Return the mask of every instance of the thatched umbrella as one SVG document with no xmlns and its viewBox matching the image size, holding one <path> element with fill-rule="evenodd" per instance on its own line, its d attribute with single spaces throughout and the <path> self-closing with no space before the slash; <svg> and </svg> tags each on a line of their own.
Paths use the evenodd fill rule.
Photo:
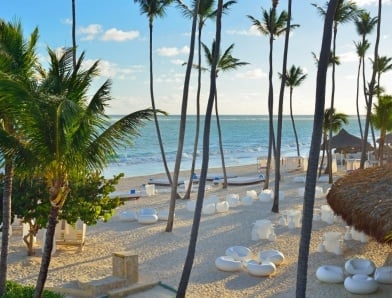
<svg viewBox="0 0 392 298">
<path fill-rule="evenodd" d="M 360 152 L 362 149 L 362 139 L 353 135 L 349 133 L 344 129 L 341 129 L 338 134 L 337 134 L 331 138 L 331 149 L 336 148 L 336 152 L 351 153 L 356 152 Z M 368 141 L 367 146 L 367 150 L 371 150 L 372 147 Z M 322 149 L 324 146 L 324 144 L 322 144 Z"/>
<path fill-rule="evenodd" d="M 385 136 L 384 143 L 387 144 L 392 144 L 392 133 L 387 134 Z M 377 140 L 378 144 L 380 142 L 380 138 L 378 139 Z"/>
<path fill-rule="evenodd" d="M 357 231 L 362 231 L 368 235 L 375 238 L 378 242 L 392 244 L 392 237 L 385 238 L 387 235 L 392 233 L 392 165 L 383 167 L 375 167 L 363 169 L 359 169 L 337 180 L 332 186 L 327 196 L 328 203 L 336 214 L 341 216 L 345 220 L 348 225 L 353 226 Z"/>
</svg>

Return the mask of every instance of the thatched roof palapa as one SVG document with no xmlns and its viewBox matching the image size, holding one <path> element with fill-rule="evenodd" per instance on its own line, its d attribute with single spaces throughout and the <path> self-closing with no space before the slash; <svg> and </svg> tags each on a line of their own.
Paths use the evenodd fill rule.
<svg viewBox="0 0 392 298">
<path fill-rule="evenodd" d="M 360 138 L 353 135 L 349 133 L 344 129 L 341 129 L 338 134 L 337 134 L 331 138 L 331 148 L 335 148 L 337 153 L 338 152 L 349 152 L 351 153 L 355 152 L 359 152 L 362 150 L 362 146 L 363 140 Z M 367 144 L 367 150 L 372 150 L 372 147 L 368 141 Z M 325 144 L 321 144 L 321 148 L 324 148 Z"/>
<path fill-rule="evenodd" d="M 341 216 L 347 223 L 348 225 L 353 226 L 356 230 L 361 231 L 374 238 L 381 243 L 387 243 L 392 245 L 392 239 L 386 239 L 386 236 L 392 232 L 392 165 L 382 167 L 375 167 L 363 169 L 359 169 L 337 180 L 332 186 L 327 196 L 328 203 L 336 214 Z"/>
</svg>

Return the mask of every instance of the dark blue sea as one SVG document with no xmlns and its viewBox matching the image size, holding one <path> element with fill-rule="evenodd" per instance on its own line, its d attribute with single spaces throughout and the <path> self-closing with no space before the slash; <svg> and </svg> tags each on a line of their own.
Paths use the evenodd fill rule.
<svg viewBox="0 0 392 298">
<path fill-rule="evenodd" d="M 268 123 L 268 116 L 250 115 L 222 115 L 220 118 L 226 166 L 237 166 L 255 164 L 258 156 L 266 156 L 268 152 L 268 138 L 269 134 Z M 133 139 L 133 146 L 120 149 L 117 159 L 104 170 L 104 175 L 109 178 L 115 174 L 124 173 L 126 177 L 130 177 L 160 173 L 164 173 L 154 122 L 152 121 L 147 123 L 139 130 L 140 136 Z M 180 118 L 178 114 L 168 116 L 159 116 L 159 122 L 165 151 L 170 171 L 173 171 L 178 143 L 178 137 Z M 313 127 L 313 116 L 307 116 L 296 115 L 294 118 L 298 136 L 301 156 L 308 157 Z M 190 169 L 195 133 L 196 115 L 187 116 L 187 124 L 181 169 L 186 170 Z M 281 156 L 297 156 L 296 144 L 290 116 L 284 116 L 283 123 Z M 217 168 L 221 166 L 216 120 L 214 116 L 211 123 L 209 168 Z M 349 116 L 349 123 L 342 128 L 355 135 L 360 136 L 358 121 L 356 116 Z M 202 136 L 204 129 L 204 118 L 201 117 L 202 121 L 201 126 L 196 169 L 200 169 L 203 149 Z M 121 116 L 112 116 L 113 121 Z"/>
</svg>

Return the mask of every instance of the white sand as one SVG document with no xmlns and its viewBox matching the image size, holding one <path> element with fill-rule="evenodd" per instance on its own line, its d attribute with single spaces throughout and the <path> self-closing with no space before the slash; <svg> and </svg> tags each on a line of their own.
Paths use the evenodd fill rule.
<svg viewBox="0 0 392 298">
<path fill-rule="evenodd" d="M 296 272 L 300 233 L 300 228 L 292 229 L 279 225 L 280 215 L 271 212 L 272 201 L 267 203 L 257 200 L 250 206 L 242 206 L 231 208 L 228 212 L 211 215 L 202 215 L 195 258 L 187 294 L 187 297 L 295 297 Z M 163 221 L 150 225 L 143 225 L 136 222 L 128 222 L 119 220 L 119 213 L 128 210 L 137 210 L 143 207 L 152 207 L 158 210 L 167 209 L 170 195 L 167 187 L 160 194 L 150 197 L 142 197 L 138 200 L 127 202 L 117 210 L 116 215 L 107 223 L 100 223 L 87 229 L 87 240 L 83 250 L 79 251 L 76 246 L 58 246 L 55 254 L 52 258 L 46 285 L 52 287 L 69 287 L 77 280 L 99 280 L 112 274 L 112 253 L 119 251 L 132 251 L 139 256 L 139 276 L 141 281 L 160 281 L 174 287 L 178 287 L 187 251 L 193 216 L 185 207 L 186 201 L 177 200 L 176 214 L 173 232 L 164 232 L 167 223 Z M 344 242 L 345 247 L 342 255 L 317 251 L 321 236 L 328 231 L 336 231 L 345 232 L 345 223 L 337 223 L 330 225 L 322 221 L 314 221 L 309 260 L 307 291 L 307 297 L 357 297 L 345 290 L 343 284 L 327 284 L 319 282 L 314 275 L 319 266 L 329 264 L 343 266 L 346 260 L 354 256 L 370 258 L 377 266 L 383 266 L 392 248 L 371 241 L 364 243 L 352 240 Z M 277 249 L 285 255 L 285 262 L 277 268 L 276 274 L 268 278 L 251 276 L 245 271 L 231 273 L 218 271 L 214 263 L 216 258 L 224 254 L 226 249 L 234 245 L 247 246 L 256 256 L 259 251 L 269 249 Z M 20 236 L 13 235 L 10 242 L 8 279 L 27 284 L 35 285 L 41 259 L 40 238 L 37 243 L 36 256 L 28 258 Z M 298 187 L 304 187 L 303 183 L 294 182 L 294 177 L 299 175 L 304 176 L 305 172 L 284 173 L 281 188 L 285 193 L 285 198 L 280 203 L 280 211 L 291 209 L 302 209 L 303 198 L 297 194 Z M 275 225 L 276 241 L 263 240 L 251 241 L 251 232 L 254 222 L 260 219 L 270 219 Z M 233 186 L 225 190 L 212 189 L 205 197 L 216 195 L 223 201 L 229 192 L 244 197 L 247 190 L 255 190 L 258 194 L 262 189 L 260 185 Z M 141 189 L 142 184 L 147 183 L 149 176 L 122 180 L 118 186 L 118 191 L 127 191 L 131 188 Z M 228 173 L 243 175 L 256 174 L 256 165 L 230 168 Z M 392 285 L 381 285 L 379 290 L 370 297 L 391 297 Z M 326 198 L 316 198 L 315 207 L 326 204 Z M 330 186 L 326 183 L 320 183 L 325 192 Z M 191 198 L 196 199 L 196 191 Z"/>
</svg>

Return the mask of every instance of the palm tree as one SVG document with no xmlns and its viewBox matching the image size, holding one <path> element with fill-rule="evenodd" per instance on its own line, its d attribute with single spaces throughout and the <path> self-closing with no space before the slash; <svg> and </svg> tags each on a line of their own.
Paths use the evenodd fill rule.
<svg viewBox="0 0 392 298">
<path fill-rule="evenodd" d="M 17 100 L 13 100 L 13 104 L 26 107 L 17 114 L 11 108 L 9 112 L 18 120 L 18 132 L 24 137 L 21 141 L 4 131 L 0 131 L 0 146 L 7 157 L 15 155 L 15 163 L 18 168 L 27 169 L 32 173 L 44 178 L 49 190 L 50 211 L 48 217 L 48 223 L 40 270 L 37 280 L 34 297 L 41 297 L 50 264 L 55 229 L 59 214 L 70 190 L 69 181 L 93 170 L 101 170 L 108 162 L 111 156 L 115 155 L 116 150 L 130 144 L 133 137 L 138 134 L 138 130 L 144 121 L 153 118 L 153 110 L 149 109 L 140 111 L 127 115 L 111 125 L 105 110 L 110 98 L 111 81 L 107 81 L 95 92 L 89 101 L 87 93 L 94 77 L 98 75 L 98 61 L 86 70 L 82 70 L 84 54 L 77 60 L 76 69 L 72 67 L 72 59 L 73 49 L 66 49 L 63 54 L 57 56 L 54 51 L 49 49 L 50 67 L 48 71 L 40 70 L 41 78 L 34 84 L 26 84 L 22 81 L 16 81 L 4 76 L 0 77 L 0 94 L 8 92 L 14 95 Z M 9 103 L 8 98 L 2 98 L 1 105 Z"/>
<path fill-rule="evenodd" d="M 321 175 L 322 166 L 324 162 L 324 156 L 326 148 L 326 144 L 328 144 L 329 143 L 328 136 L 329 131 L 332 126 L 332 132 L 335 133 L 339 131 L 342 127 L 343 125 L 348 123 L 348 115 L 347 115 L 343 113 L 336 113 L 335 110 L 326 109 L 325 112 L 324 116 L 323 129 L 323 144 L 324 144 L 322 156 L 320 164 L 319 175 L 320 177 Z M 329 161 L 327 158 L 327 165 L 325 171 L 325 173 L 329 173 L 329 169 L 333 168 L 332 167 L 332 163 L 329 163 Z"/>
<path fill-rule="evenodd" d="M 336 56 L 336 41 L 338 25 L 343 24 L 349 22 L 355 18 L 358 11 L 357 7 L 355 3 L 351 1 L 339 0 L 337 9 L 336 9 L 334 17 L 333 34 L 333 43 L 332 50 L 333 56 Z M 330 109 L 334 110 L 335 85 L 335 63 L 332 66 L 332 79 L 331 100 Z M 332 164 L 332 154 L 330 146 L 328 146 L 327 153 L 328 164 Z M 315 6 L 320 15 L 325 16 L 326 12 L 325 9 L 315 4 L 311 5 Z M 330 168 L 329 173 L 329 183 L 333 183 L 332 168 Z M 333 138 L 332 137 L 332 127 L 330 127 L 329 134 L 329 139 Z"/>
<path fill-rule="evenodd" d="M 383 155 L 384 151 L 385 137 L 387 132 L 392 130 L 392 95 L 382 95 L 384 96 L 379 96 L 378 100 L 378 104 L 374 104 L 374 111 L 371 117 L 371 121 L 374 127 L 380 130 L 379 147 L 379 152 L 378 156 L 379 158 L 380 166 L 382 166 L 384 157 Z"/>
<path fill-rule="evenodd" d="M 300 86 L 302 82 L 306 79 L 307 75 L 303 72 L 302 68 L 292 65 L 290 69 L 286 74 L 286 78 L 285 85 L 289 88 L 290 96 L 290 115 L 296 142 L 297 152 L 297 156 L 300 156 L 300 151 L 297 133 L 295 125 L 294 116 L 293 117 L 292 101 L 293 89 L 296 87 Z M 282 77 L 281 73 L 279 76 Z"/>
<path fill-rule="evenodd" d="M 216 68 L 215 75 L 217 79 L 219 75 L 219 72 L 226 72 L 231 70 L 235 70 L 239 67 L 250 64 L 246 62 L 242 62 L 238 59 L 232 56 L 232 51 L 234 47 L 234 44 L 231 44 L 224 52 L 223 54 L 219 53 L 218 56 L 218 62 Z M 221 153 L 222 167 L 224 176 L 224 180 L 223 187 L 226 188 L 227 186 L 227 178 L 224 157 L 223 145 L 219 119 L 217 90 L 215 90 L 215 110 L 217 121 L 219 144 Z M 203 42 L 202 44 L 206 60 L 208 65 L 212 66 L 213 61 L 216 49 L 216 43 L 214 39 L 211 47 L 211 51 Z"/>
<path fill-rule="evenodd" d="M 324 28 L 320 56 L 320 60 L 318 66 L 316 92 L 316 100 L 314 121 L 311 145 L 309 155 L 309 161 L 306 179 L 303 207 L 303 213 L 301 233 L 300 244 L 298 256 L 296 291 L 296 298 L 306 298 L 307 273 L 309 250 L 312 228 L 313 211 L 314 205 L 315 189 L 317 178 L 317 171 L 322 133 L 322 127 L 325 105 L 325 95 L 326 77 L 329 59 L 332 34 L 333 17 L 339 0 L 330 0 L 328 6 L 324 22 Z"/>
<path fill-rule="evenodd" d="M 73 66 L 75 69 L 76 65 L 76 13 L 75 4 L 75 0 L 72 0 L 72 36 L 73 54 Z"/>
<path fill-rule="evenodd" d="M 368 98 L 367 103 L 366 116 L 364 132 L 362 148 L 361 155 L 360 168 L 363 169 L 367 158 L 366 154 L 367 150 L 367 142 L 370 123 L 371 112 L 373 97 L 375 89 L 376 76 L 377 72 L 377 67 L 378 62 L 377 61 L 379 57 L 378 51 L 380 38 L 381 34 L 381 23 L 382 1 L 380 0 L 378 2 L 377 29 L 375 45 L 374 50 L 374 60 L 372 74 L 368 90 Z"/>
<path fill-rule="evenodd" d="M 20 22 L 8 23 L 0 21 L 0 73 L 5 76 L 8 75 L 16 80 L 28 81 L 32 73 L 37 60 L 35 49 L 38 38 L 38 29 L 36 28 L 30 35 L 28 41 L 23 38 L 23 29 Z M 3 206 L 2 222 L 3 222 L 2 230 L 0 268 L 0 297 L 6 292 L 7 269 L 8 245 L 10 231 L 9 230 L 11 222 L 11 206 L 12 180 L 14 169 L 14 157 L 11 155 L 8 159 L 1 150 L 4 160 L 4 165 L 5 183 L 3 193 L 3 198 L 2 202 Z M 17 137 L 16 122 L 6 110 L 11 106 L 0 104 L 0 130 Z M 7 93 L 0 93 L 0 101 L 10 95 Z M 11 105 L 17 109 L 22 107 Z"/>
<path fill-rule="evenodd" d="M 267 165 L 265 181 L 264 189 L 269 187 L 269 180 L 271 163 L 272 153 L 272 148 L 274 148 L 274 156 L 275 154 L 275 146 L 273 122 L 273 86 L 272 82 L 273 72 L 273 42 L 275 38 L 286 32 L 286 26 L 288 17 L 286 12 L 283 10 L 277 18 L 276 13 L 276 6 L 279 1 L 275 1 L 272 8 L 268 11 L 264 9 L 262 13 L 263 17 L 262 21 L 258 20 L 253 17 L 249 15 L 248 16 L 252 23 L 257 29 L 260 33 L 269 37 L 269 79 L 268 102 L 269 124 L 269 143 Z M 299 26 L 297 25 L 291 25 L 290 29 Z"/>
<path fill-rule="evenodd" d="M 173 0 L 134 0 L 134 2 L 139 4 L 141 13 L 146 15 L 148 17 L 149 27 L 149 53 L 150 75 L 150 93 L 152 109 L 156 111 L 155 97 L 154 99 L 153 68 L 153 60 L 152 56 L 153 50 L 152 51 L 153 37 L 153 29 L 154 19 L 158 17 L 162 17 L 166 14 L 166 9 Z M 154 116 L 154 121 L 156 129 L 163 165 L 170 184 L 172 184 L 172 178 L 168 167 L 165 153 L 161 134 L 160 129 L 157 113 L 155 111 Z"/>
<path fill-rule="evenodd" d="M 214 57 L 212 61 L 210 75 L 210 87 L 205 119 L 203 139 L 203 155 L 201 172 L 194 216 L 189 243 L 188 250 L 181 278 L 176 297 L 179 298 L 184 298 L 186 295 L 186 291 L 192 269 L 197 241 L 204 195 L 205 193 L 205 186 L 207 175 L 209 159 L 209 144 L 211 124 L 211 118 L 212 110 L 216 93 L 216 74 L 219 57 L 219 52 L 221 36 L 221 21 L 223 5 L 223 0 L 218 0 L 218 4 L 216 22 L 216 47 L 213 53 Z"/>
<path fill-rule="evenodd" d="M 392 57 L 383 56 L 379 56 L 376 63 L 371 59 L 370 59 L 373 64 L 375 64 L 376 72 L 377 73 L 376 76 L 377 87 L 376 92 L 377 90 L 377 96 L 379 97 L 382 89 L 380 84 L 381 74 L 385 73 L 391 70 L 392 68 Z"/>
<path fill-rule="evenodd" d="M 372 32 L 378 20 L 375 16 L 374 18 L 370 17 L 370 13 L 363 10 L 359 10 L 358 14 L 355 16 L 354 21 L 357 33 L 361 36 L 361 41 L 355 44 L 359 58 L 358 74 L 357 79 L 357 92 L 356 101 L 358 121 L 361 135 L 361 139 L 363 136 L 362 127 L 359 114 L 359 105 L 358 101 L 359 91 L 359 81 L 361 66 L 362 64 L 362 74 L 363 84 L 365 99 L 366 101 L 366 95 L 365 88 L 366 90 L 365 67 L 365 60 L 364 58 L 368 49 L 370 45 L 366 38 L 366 36 Z"/>
<path fill-rule="evenodd" d="M 215 18 L 217 11 L 213 9 L 213 5 L 215 2 L 215 0 L 201 0 L 199 4 L 197 12 L 198 18 L 198 61 L 197 65 L 198 73 L 198 81 L 196 97 L 196 123 L 194 145 L 193 151 L 192 162 L 190 172 L 190 181 L 192 181 L 195 168 L 198 145 L 199 138 L 200 124 L 200 102 L 201 80 L 201 70 L 202 72 L 201 63 L 201 41 L 202 31 L 205 23 L 207 19 Z M 180 0 L 177 0 L 180 8 L 185 16 L 191 18 L 195 10 L 196 2 L 195 0 L 193 2 L 192 9 L 190 8 Z M 223 4 L 223 12 L 231 6 L 231 5 L 236 3 L 236 1 L 229 1 Z M 189 199 L 191 190 L 191 184 L 189 184 L 188 188 L 184 197 Z"/>
</svg>

